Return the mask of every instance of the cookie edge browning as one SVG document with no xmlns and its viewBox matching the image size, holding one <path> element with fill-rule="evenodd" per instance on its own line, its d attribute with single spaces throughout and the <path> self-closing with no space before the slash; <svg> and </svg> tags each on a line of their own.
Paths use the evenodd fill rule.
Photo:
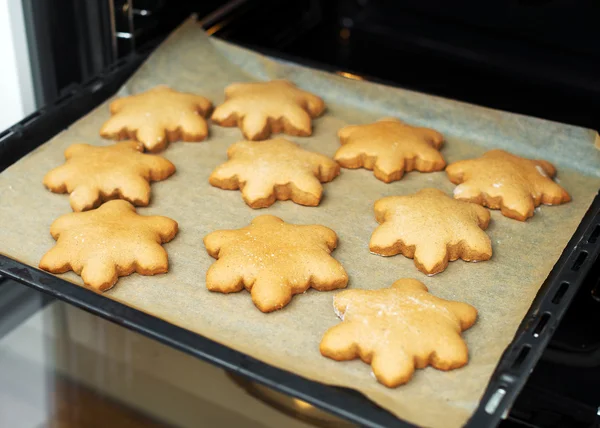
<svg viewBox="0 0 600 428">
<path fill-rule="evenodd" d="M 204 142 L 208 137 L 210 132 L 207 120 L 211 115 L 214 110 L 214 106 L 211 100 L 201 95 L 188 92 L 177 91 L 165 85 L 158 85 L 148 90 L 138 93 L 120 97 L 110 102 L 109 107 L 110 117 L 104 122 L 99 131 L 99 135 L 103 138 L 116 141 L 131 140 L 140 142 L 146 150 L 151 153 L 156 153 L 165 150 L 168 144 L 179 141 L 188 142 Z M 177 93 L 202 98 L 206 105 L 206 109 L 202 109 L 197 106 L 193 111 L 204 121 L 206 128 L 206 132 L 199 134 L 184 133 L 180 125 L 173 129 L 164 128 L 164 132 L 159 141 L 151 142 L 143 141 L 137 138 L 138 130 L 131 129 L 126 126 L 121 128 L 118 132 L 108 132 L 107 129 L 111 120 L 120 110 L 118 104 L 130 97 L 134 97 L 157 89 L 160 88 L 165 88 Z"/>
<path fill-rule="evenodd" d="M 218 230 L 208 233 L 203 239 L 204 246 L 208 254 L 215 260 L 207 270 L 206 275 L 206 287 L 209 291 L 227 294 L 239 292 L 245 290 L 249 293 L 252 301 L 257 309 L 266 314 L 280 310 L 287 306 L 292 300 L 295 295 L 302 294 L 312 288 L 318 291 L 330 291 L 347 287 L 349 279 L 348 274 L 342 264 L 332 256 L 332 252 L 336 249 L 339 241 L 337 234 L 332 228 L 318 224 L 300 225 L 288 223 L 276 216 L 268 214 L 256 216 L 250 224 L 239 229 Z M 223 245 L 231 239 L 236 239 L 231 235 L 253 224 L 268 223 L 266 222 L 284 223 L 290 225 L 297 226 L 318 228 L 322 235 L 322 239 L 327 249 L 324 249 L 326 257 L 330 257 L 341 269 L 343 276 L 330 284 L 321 285 L 317 287 L 314 286 L 315 282 L 311 277 L 307 282 L 306 288 L 295 292 L 290 286 L 290 293 L 285 300 L 277 302 L 276 304 L 268 305 L 261 301 L 256 300 L 252 290 L 256 281 L 247 285 L 242 274 L 237 282 L 231 283 L 229 287 L 223 288 L 211 285 L 210 274 L 212 269 L 220 260 L 220 252 Z"/>
<path fill-rule="evenodd" d="M 103 204 L 112 200 L 124 200 L 130 203 L 136 207 L 145 207 L 149 205 L 151 196 L 151 183 L 165 180 L 173 175 L 176 171 L 175 165 L 165 157 L 154 154 L 144 153 L 144 143 L 134 140 L 117 141 L 114 145 L 104 146 L 98 146 L 85 143 L 75 143 L 70 145 L 64 152 L 65 162 L 47 172 L 42 180 L 42 184 L 51 192 L 57 194 L 69 194 L 69 202 L 73 212 L 83 212 L 92 210 L 98 208 Z M 134 151 L 146 156 L 159 159 L 165 167 L 158 171 L 149 168 L 148 177 L 140 176 L 135 176 L 147 182 L 149 186 L 145 190 L 145 194 L 140 197 L 133 199 L 124 195 L 121 188 L 116 189 L 110 193 L 105 193 L 99 188 L 97 189 L 98 193 L 98 197 L 92 202 L 84 205 L 78 204 L 70 197 L 76 188 L 69 192 L 67 184 L 65 182 L 57 186 L 50 182 L 52 175 L 58 170 L 67 166 L 69 161 L 76 155 L 69 152 L 79 149 L 88 147 L 95 148 L 103 148 L 112 147 L 116 145 L 127 145 Z"/>
<path fill-rule="evenodd" d="M 245 117 L 240 117 L 237 112 L 232 113 L 224 119 L 218 119 L 214 117 L 214 112 L 211 120 L 216 124 L 223 127 L 235 127 L 239 128 L 245 138 L 250 141 L 261 141 L 269 139 L 272 135 L 281 134 L 298 137 L 307 137 L 312 135 L 312 116 L 308 129 L 301 129 L 291 125 L 289 121 L 284 117 L 277 118 L 267 117 L 266 124 L 260 133 L 253 134 L 249 134 L 246 130 L 243 123 Z"/>
<path fill-rule="evenodd" d="M 351 169 L 356 169 L 363 168 L 372 171 L 377 179 L 388 184 L 402 179 L 407 172 L 417 171 L 421 173 L 426 173 L 443 171 L 447 167 L 447 162 L 440 152 L 441 163 L 432 162 L 431 167 L 421 168 L 417 167 L 418 156 L 403 159 L 403 168 L 399 170 L 388 173 L 381 170 L 377 165 L 378 156 L 368 156 L 364 152 L 350 159 L 338 157 L 339 147 L 334 156 L 334 160 L 344 168 Z M 445 143 L 445 139 L 444 135 L 434 129 L 411 126 L 398 119 L 390 117 L 384 117 L 376 121 L 365 125 L 369 125 L 379 122 L 396 122 L 419 129 L 423 129 L 440 137 L 436 139 L 427 140 L 433 149 L 439 152 Z M 341 146 L 347 145 L 352 133 L 352 128 L 357 128 L 364 125 L 348 125 L 338 130 L 337 135 Z"/>
<path fill-rule="evenodd" d="M 303 90 L 293 83 L 283 78 L 264 82 L 238 82 L 228 85 L 225 89 L 225 99 L 223 103 L 215 107 L 211 115 L 211 121 L 219 126 L 226 127 L 235 127 L 239 128 L 245 138 L 250 141 L 260 141 L 265 140 L 275 134 L 284 134 L 299 137 L 307 137 L 312 135 L 312 120 L 317 118 L 324 114 L 327 108 L 323 99 L 317 95 L 307 91 Z M 230 88 L 241 85 L 257 83 L 272 83 L 279 82 L 284 83 L 303 93 L 307 94 L 319 102 L 316 109 L 311 108 L 310 103 L 297 103 L 298 107 L 302 109 L 309 118 L 307 128 L 303 129 L 293 126 L 288 119 L 283 116 L 276 118 L 266 115 L 266 124 L 260 132 L 250 135 L 246 130 L 243 122 L 245 118 L 241 116 L 236 112 L 232 112 L 228 115 L 222 118 L 218 117 L 220 108 L 233 98 Z"/>
<path fill-rule="evenodd" d="M 203 142 L 208 138 L 209 132 L 195 135 L 182 132 L 180 126 L 172 130 L 165 129 L 163 138 L 155 144 L 150 145 L 150 144 L 137 138 L 137 130 L 131 130 L 125 126 L 119 133 L 111 133 L 100 131 L 100 136 L 103 138 L 115 141 L 131 140 L 140 141 L 144 146 L 147 152 L 155 154 L 166 149 L 169 144 L 180 141 L 185 142 Z"/>
<path fill-rule="evenodd" d="M 491 197 L 487 192 L 481 190 L 477 187 L 479 191 L 477 195 L 470 197 L 466 197 L 454 194 L 453 197 L 458 200 L 472 203 L 495 210 L 500 210 L 503 216 L 523 222 L 534 216 L 535 209 L 541 205 L 546 205 L 555 206 L 570 202 L 572 199 L 569 193 L 553 179 L 556 175 L 557 171 L 553 164 L 545 160 L 537 159 L 528 159 L 500 149 L 494 149 L 484 153 L 485 154 L 496 151 L 506 153 L 533 162 L 545 171 L 550 181 L 560 189 L 560 196 L 543 194 L 539 201 L 536 201 L 534 197 L 530 195 L 528 197 L 531 204 L 526 207 L 526 210 L 520 212 L 512 209 L 504 205 L 502 196 Z M 482 157 L 456 161 L 448 165 L 445 171 L 449 181 L 458 186 L 466 182 L 464 179 L 464 172 L 455 170 L 460 168 L 461 164 L 469 163 Z"/>
<path fill-rule="evenodd" d="M 417 269 L 428 276 L 432 276 L 445 271 L 451 261 L 462 260 L 466 262 L 477 262 L 490 260 L 493 255 L 493 251 L 491 239 L 487 233 L 485 233 L 491 220 L 491 213 L 484 207 L 475 203 L 460 200 L 459 202 L 470 204 L 470 208 L 474 211 L 480 231 L 486 239 L 489 251 L 475 252 L 469 250 L 461 241 L 454 245 L 446 244 L 446 257 L 441 260 L 429 269 L 416 257 L 415 259 L 416 245 L 406 245 L 403 240 L 399 239 L 393 246 L 386 247 L 377 245 L 373 243 L 373 237 L 377 228 L 373 231 L 369 243 L 369 251 L 377 256 L 390 257 L 400 254 L 407 258 L 412 259 Z M 391 200 L 397 197 L 391 196 L 382 198 L 376 201 L 374 205 L 375 218 L 379 225 L 377 227 L 384 224 L 386 220 L 385 215 L 388 208 L 384 206 L 386 202 Z M 419 190 L 411 195 L 415 195 L 429 188 Z M 446 196 L 446 194 L 438 189 L 434 189 Z"/>
<path fill-rule="evenodd" d="M 462 334 L 476 323 L 478 316 L 478 310 L 473 306 L 464 302 L 448 300 L 432 295 L 453 307 L 452 313 L 457 319 L 460 329 L 457 333 L 464 347 L 464 360 L 459 357 L 449 363 L 445 363 L 437 358 L 436 352 L 432 352 L 427 358 L 420 359 L 417 355 L 413 356 L 413 366 L 393 379 L 389 379 L 385 374 L 377 373 L 377 369 L 372 365 L 375 352 L 370 353 L 362 352 L 360 344 L 354 342 L 342 353 L 329 350 L 325 344 L 327 338 L 334 329 L 344 325 L 344 316 L 345 310 L 341 310 L 336 304 L 338 300 L 342 299 L 346 293 L 351 294 L 358 292 L 367 293 L 373 290 L 363 290 L 353 289 L 339 292 L 333 298 L 333 310 L 342 321 L 330 328 L 324 333 L 319 346 L 320 352 L 322 356 L 339 362 L 359 359 L 370 366 L 372 373 L 378 382 L 389 388 L 396 388 L 409 382 L 417 369 L 422 369 L 429 366 L 441 371 L 449 371 L 463 367 L 468 364 L 470 358 L 468 346 Z M 386 288 L 405 288 L 409 287 L 424 291 L 431 294 L 426 286 L 421 281 L 410 278 L 401 278 Z"/>
<path fill-rule="evenodd" d="M 246 182 L 240 182 L 238 173 L 228 178 L 218 178 L 218 170 L 232 160 L 236 149 L 242 141 L 232 144 L 227 151 L 228 160 L 224 163 L 216 167 L 211 173 L 208 180 L 212 186 L 224 190 L 239 190 L 242 194 L 242 198 L 247 205 L 254 209 L 258 209 L 270 207 L 277 201 L 283 201 L 290 200 L 298 205 L 314 207 L 319 205 L 322 199 L 324 191 L 322 184 L 330 182 L 340 175 L 341 170 L 339 164 L 329 157 L 317 152 L 313 152 L 302 148 L 297 144 L 288 140 L 282 140 L 293 143 L 295 146 L 304 151 L 320 157 L 322 161 L 326 161 L 330 163 L 330 167 L 323 168 L 319 166 L 316 175 L 313 170 L 313 175 L 320 183 L 320 190 L 316 193 L 312 193 L 301 190 L 292 182 L 284 184 L 274 185 L 271 192 L 262 198 L 254 200 L 248 199 L 243 191 Z M 248 141 L 253 143 L 252 139 Z"/>
<path fill-rule="evenodd" d="M 246 197 L 243 192 L 245 182 L 240 182 L 237 175 L 229 179 L 221 179 L 214 177 L 209 175 L 209 183 L 213 186 L 223 190 L 239 190 L 242 194 L 242 198 L 249 207 L 255 209 L 267 208 L 271 206 L 277 201 L 283 201 L 290 200 L 298 205 L 314 207 L 319 205 L 323 194 L 323 189 L 322 185 L 318 194 L 311 194 L 301 191 L 295 186 L 291 182 L 283 185 L 275 185 L 269 195 L 255 200 L 251 200 Z"/>
<path fill-rule="evenodd" d="M 392 247 L 378 247 L 370 242 L 370 251 L 376 255 L 386 257 L 391 257 L 399 254 L 407 258 L 412 259 L 416 268 L 421 272 L 429 276 L 438 274 L 446 270 L 449 265 L 449 263 L 460 259 L 466 262 L 477 262 L 490 261 L 493 252 L 487 253 L 468 252 L 460 243 L 453 246 L 446 245 L 446 257 L 441 260 L 429 269 L 422 263 L 419 258 L 415 258 L 416 246 L 407 246 L 400 240 Z M 491 238 L 490 240 L 490 249 L 491 247 Z"/>
<path fill-rule="evenodd" d="M 157 243 L 165 257 L 165 263 L 157 266 L 152 269 L 142 269 L 136 260 L 130 266 L 125 268 L 115 265 L 115 274 L 109 281 L 93 283 L 84 280 L 81 274 L 85 267 L 82 263 L 81 269 L 74 270 L 71 262 L 67 262 L 61 265 L 54 265 L 47 261 L 49 254 L 53 251 L 57 249 L 60 236 L 59 223 L 62 222 L 69 216 L 88 213 L 89 211 L 84 212 L 74 212 L 62 215 L 53 222 L 50 228 L 50 234 L 56 242 L 53 247 L 44 254 L 39 262 L 38 267 L 43 270 L 55 274 L 62 274 L 71 271 L 80 277 L 86 288 L 96 292 L 104 292 L 110 290 L 118 281 L 120 277 L 128 276 L 134 273 L 146 276 L 151 276 L 169 272 L 169 263 L 168 252 L 161 246 L 167 243 L 174 239 L 179 231 L 179 227 L 178 222 L 168 217 L 162 216 L 141 216 L 145 218 L 150 218 L 154 217 L 163 220 L 167 220 L 171 225 L 170 233 L 166 235 L 158 233 L 159 241 Z M 121 201 L 130 205 L 133 212 L 137 212 L 134 206 L 128 201 L 122 199 L 117 201 Z"/>
</svg>

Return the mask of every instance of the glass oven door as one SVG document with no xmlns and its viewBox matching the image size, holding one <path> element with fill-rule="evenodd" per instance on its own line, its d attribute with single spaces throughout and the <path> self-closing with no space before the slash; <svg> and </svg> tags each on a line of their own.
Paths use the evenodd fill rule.
<svg viewBox="0 0 600 428">
<path fill-rule="evenodd" d="M 348 427 L 352 425 L 319 411 L 308 404 L 247 382 L 211 365 L 62 302 L 52 299 L 13 281 L 5 280 L 0 284 L 0 427 L 23 428 L 82 428 L 107 427 L 120 428 L 190 427 L 300 428 L 333 426 Z"/>
</svg>

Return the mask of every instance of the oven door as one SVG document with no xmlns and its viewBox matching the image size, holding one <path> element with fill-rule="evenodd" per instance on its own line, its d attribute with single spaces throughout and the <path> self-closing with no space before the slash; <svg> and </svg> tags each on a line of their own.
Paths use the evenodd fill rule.
<svg viewBox="0 0 600 428">
<path fill-rule="evenodd" d="M 252 384 L 200 360 L 97 317 L 11 280 L 3 280 L 0 284 L 0 426 L 16 428 L 60 427 L 64 428 L 103 427 L 156 428 L 164 426 L 194 428 L 200 427 L 305 428 L 312 426 L 352 427 L 348 423 L 318 410 L 307 403 Z"/>
</svg>

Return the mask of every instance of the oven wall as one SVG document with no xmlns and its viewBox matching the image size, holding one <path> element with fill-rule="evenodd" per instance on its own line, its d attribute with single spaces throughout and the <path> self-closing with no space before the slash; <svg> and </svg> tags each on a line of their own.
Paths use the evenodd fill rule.
<svg viewBox="0 0 600 428">
<path fill-rule="evenodd" d="M 27 43 L 19 51 L 28 53 L 32 76 L 35 104 L 38 108 L 49 104 L 76 85 L 91 79 L 101 73 L 112 63 L 147 45 L 157 44 L 186 18 L 195 13 L 201 18 L 227 2 L 221 0 L 184 1 L 176 0 L 9 0 L 9 3 L 22 4 L 22 25 L 17 34 L 22 39 L 27 38 Z M 16 113 L 11 119 L 21 119 Z"/>
<path fill-rule="evenodd" d="M 592 24 L 600 12 L 600 3 L 587 0 L 513 0 L 482 5 L 470 0 L 455 2 L 450 10 L 437 0 L 296 0 L 285 2 L 270 0 L 7 0 L 0 5 L 0 45 L 3 61 L 8 61 L 1 70 L 3 98 L 0 102 L 0 129 L 5 128 L 34 109 L 50 103 L 74 85 L 92 78 L 117 59 L 153 40 L 158 41 L 190 14 L 195 13 L 201 18 L 228 4 L 243 11 L 242 18 L 229 21 L 217 36 L 242 44 L 250 44 L 294 55 L 305 56 L 361 73 L 378 75 L 375 69 L 383 59 L 372 48 L 376 43 L 381 50 L 400 49 L 410 65 L 397 72 L 395 65 L 381 68 L 389 71 L 390 76 L 378 76 L 412 89 L 502 109 L 597 129 L 600 86 L 600 34 Z M 377 42 L 366 42 L 364 51 L 373 53 L 373 58 L 352 61 L 361 56 L 360 38 L 376 37 Z M 323 31 L 313 31 L 319 37 L 306 41 L 301 29 L 322 26 Z M 494 86 L 502 87 L 497 96 L 491 93 Z M 333 33 L 351 35 L 341 40 Z"/>
</svg>

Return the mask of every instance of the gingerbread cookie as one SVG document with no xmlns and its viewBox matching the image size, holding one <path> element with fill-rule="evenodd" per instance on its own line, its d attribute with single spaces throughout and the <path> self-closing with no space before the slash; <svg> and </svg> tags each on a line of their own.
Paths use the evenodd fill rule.
<svg viewBox="0 0 600 428">
<path fill-rule="evenodd" d="M 50 171 L 43 179 L 43 184 L 51 191 L 57 193 L 70 193 L 70 203 L 73 211 L 84 211 L 98 207 L 103 202 L 113 199 L 124 199 L 138 206 L 148 206 L 150 195 L 150 181 L 158 181 L 166 179 L 175 172 L 175 166 L 166 159 L 155 155 L 143 154 L 143 144 L 133 141 L 119 143 L 109 146 L 93 146 L 86 144 L 73 144 L 65 152 L 66 163 Z"/>
<path fill-rule="evenodd" d="M 228 86 L 225 90 L 226 101 L 215 109 L 212 115 L 212 120 L 219 125 L 227 127 L 239 126 L 247 140 L 260 140 L 268 138 L 273 133 L 283 132 L 289 135 L 300 136 L 308 136 L 312 134 L 311 118 L 319 117 L 325 109 L 325 105 L 322 99 L 310 93 L 297 88 L 293 83 L 285 80 L 273 80 L 275 81 L 252 83 L 236 83 Z"/>
<path fill-rule="evenodd" d="M 168 272 L 168 260 L 167 253 L 161 245 L 173 239 L 178 229 L 177 223 L 170 218 L 159 216 L 142 216 L 137 214 L 135 208 L 129 202 L 122 200 L 112 200 L 94 210 L 63 215 L 53 222 L 50 231 L 52 236 L 58 243 L 42 257 L 39 265 L 41 269 L 54 273 L 63 273 L 71 270 L 81 276 L 86 285 L 97 291 L 106 291 L 114 285 L 120 276 L 127 276 L 134 272 L 144 275 L 152 275 Z"/>
<path fill-rule="evenodd" d="M 236 143 L 229 147 L 227 153 L 229 160 L 222 165 L 216 168 L 209 178 L 210 184 L 216 187 L 233 190 L 241 189 L 244 201 L 252 208 L 261 208 L 270 206 L 277 200 L 291 200 L 300 205 L 317 206 L 321 200 L 322 188 L 321 182 L 328 182 L 334 179 L 339 173 L 339 165 L 331 159 L 323 155 L 302 149 L 295 143 L 282 139 L 274 139 L 261 142 L 244 141 Z"/>
<path fill-rule="evenodd" d="M 445 300 L 431 295 L 425 285 L 415 279 L 400 279 L 389 288 L 374 290 L 346 290 L 339 293 L 334 297 L 334 309 L 343 322 L 329 329 L 324 335 L 320 345 L 321 355 L 339 361 L 345 361 L 360 358 L 366 363 L 371 365 L 373 373 L 379 382 L 390 388 L 396 387 L 409 381 L 416 368 L 424 368 L 430 365 L 439 370 L 450 370 L 460 368 L 468 363 L 468 348 L 460 333 L 475 324 L 477 316 L 477 309 L 465 303 Z"/>
<path fill-rule="evenodd" d="M 439 150 L 444 140 L 443 136 L 433 129 L 411 126 L 393 118 L 384 118 L 376 122 L 365 125 L 348 126 L 338 130 L 338 136 L 342 145 L 335 154 L 334 158 L 342 167 L 354 169 L 363 167 L 369 170 L 373 170 L 376 178 L 387 183 L 401 179 L 405 172 L 416 170 L 423 172 L 442 171 L 446 164 Z"/>
<path fill-rule="evenodd" d="M 409 258 L 414 258 L 414 263 L 419 270 L 429 275 L 441 272 L 446 268 L 449 262 L 460 258 L 466 261 L 478 261 L 489 260 L 492 255 L 491 240 L 485 232 L 490 220 L 490 214 L 488 210 L 476 204 L 454 200 L 438 189 L 424 189 L 412 195 L 387 197 L 376 201 L 374 209 L 377 222 L 381 224 L 373 233 L 369 244 L 371 252 L 384 256 L 390 256 L 401 254 Z"/>
<path fill-rule="evenodd" d="M 223 230 L 214 232 L 204 237 L 204 243 L 210 256 L 219 259 L 207 270 L 206 285 L 210 291 L 228 293 L 241 291 L 245 287 L 251 294 L 252 299 L 257 308 L 263 312 L 271 312 L 282 308 L 290 302 L 293 295 L 305 292 L 310 287 L 320 291 L 326 291 L 343 288 L 347 285 L 348 277 L 343 267 L 330 254 L 337 246 L 337 236 L 333 230 L 320 225 L 295 225 L 286 223 L 278 217 L 267 215 L 255 217 L 250 225 L 238 230 Z"/>
<path fill-rule="evenodd" d="M 552 180 L 556 173 L 554 166 L 545 160 L 531 160 L 517 156 L 503 150 L 496 149 L 487 152 L 480 158 L 455 162 L 449 165 L 446 170 L 449 179 L 455 184 L 459 184 L 454 191 L 455 198 L 476 203 L 494 209 L 500 209 L 504 216 L 522 221 L 533 216 L 535 208 L 541 204 L 552 205 L 562 204 L 571 200 L 570 195 L 560 186 Z"/>
<path fill-rule="evenodd" d="M 105 138 L 118 140 L 123 139 L 132 139 L 142 142 L 146 149 L 153 152 L 159 151 L 165 148 L 168 142 L 174 142 L 180 140 L 191 142 L 202 141 L 207 137 L 208 131 L 207 124 L 204 118 L 210 113 L 213 104 L 207 99 L 198 95 L 175 91 L 164 85 L 160 85 L 145 92 L 117 99 L 110 104 L 110 111 L 112 116 L 101 128 L 100 135 Z"/>
</svg>

